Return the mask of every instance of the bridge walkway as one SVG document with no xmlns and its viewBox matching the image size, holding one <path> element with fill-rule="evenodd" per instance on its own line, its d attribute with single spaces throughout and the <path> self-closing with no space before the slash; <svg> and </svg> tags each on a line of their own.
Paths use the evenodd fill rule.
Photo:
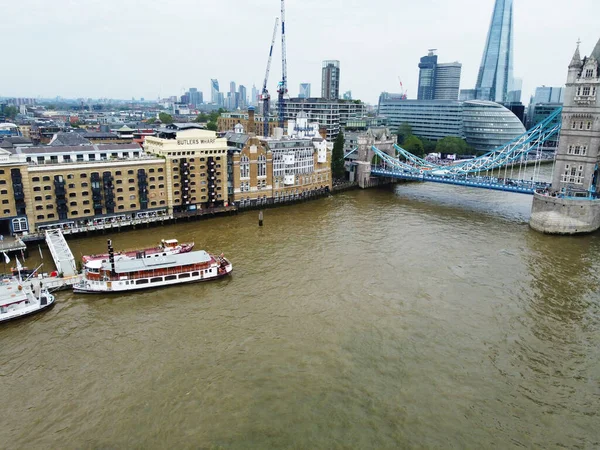
<svg viewBox="0 0 600 450">
<path fill-rule="evenodd" d="M 77 271 L 76 266 L 75 259 L 60 229 L 53 230 L 49 230 L 45 232 L 45 238 L 46 242 L 56 266 L 58 272 L 64 277 L 70 277 L 76 275 Z"/>
</svg>

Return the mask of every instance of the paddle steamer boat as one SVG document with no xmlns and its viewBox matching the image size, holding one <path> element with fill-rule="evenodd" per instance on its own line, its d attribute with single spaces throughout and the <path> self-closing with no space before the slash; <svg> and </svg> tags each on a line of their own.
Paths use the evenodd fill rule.
<svg viewBox="0 0 600 450">
<path fill-rule="evenodd" d="M 146 257 L 140 250 L 135 258 L 125 258 L 117 259 L 109 239 L 108 244 L 108 261 L 98 260 L 88 262 L 85 266 L 82 281 L 72 287 L 75 292 L 88 293 L 122 292 L 166 286 L 177 284 L 212 280 L 228 275 L 232 270 L 232 264 L 223 255 L 215 256 L 203 250 L 183 253 L 164 254 L 156 254 L 151 257 Z"/>
</svg>

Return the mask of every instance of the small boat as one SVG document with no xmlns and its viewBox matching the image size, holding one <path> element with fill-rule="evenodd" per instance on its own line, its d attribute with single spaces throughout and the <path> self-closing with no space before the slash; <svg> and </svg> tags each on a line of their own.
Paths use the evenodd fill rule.
<svg viewBox="0 0 600 450">
<path fill-rule="evenodd" d="M 117 258 L 109 239 L 108 244 L 108 260 L 97 260 L 88 262 L 84 268 L 82 281 L 73 286 L 74 292 L 88 293 L 124 292 L 192 282 L 208 281 L 223 277 L 231 273 L 233 265 L 223 255 L 215 256 L 203 250 L 180 253 L 155 254 L 150 258 L 140 250 L 134 258 Z"/>
<path fill-rule="evenodd" d="M 16 278 L 8 278 L 0 281 L 0 323 L 24 317 L 48 309 L 54 305 L 55 297 L 46 290 L 41 283 L 37 284 L 37 280 L 22 282 Z"/>
<path fill-rule="evenodd" d="M 186 253 L 191 251 L 195 244 L 192 242 L 179 244 L 178 239 L 170 239 L 166 240 L 162 240 L 159 246 L 155 247 L 138 250 L 129 250 L 115 253 L 115 259 L 133 259 L 138 258 L 141 254 L 145 257 L 152 257 L 160 255 L 164 256 L 173 254 Z M 84 266 L 93 261 L 97 261 L 108 262 L 109 254 L 90 255 L 87 255 L 82 258 Z"/>
</svg>

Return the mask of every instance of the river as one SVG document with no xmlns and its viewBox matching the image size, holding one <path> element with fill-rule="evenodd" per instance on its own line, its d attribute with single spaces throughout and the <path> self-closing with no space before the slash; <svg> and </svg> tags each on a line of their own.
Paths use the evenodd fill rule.
<svg viewBox="0 0 600 450">
<path fill-rule="evenodd" d="M 116 249 L 155 245 L 163 237 L 196 242 L 196 247 L 228 255 L 235 269 L 230 279 L 115 296 L 85 296 L 59 291 L 56 306 L 49 312 L 0 327 L 0 449 L 217 448 L 229 449 L 340 448 L 379 449 L 410 448 L 594 448 L 600 447 L 600 236 L 554 237 L 533 232 L 527 225 L 532 196 L 432 184 L 410 183 L 387 188 L 345 192 L 329 198 L 265 211 L 265 227 L 258 228 L 256 211 L 220 218 L 69 241 L 75 255 L 102 252 L 110 236 Z M 28 265 L 40 258 L 33 250 Z"/>
</svg>

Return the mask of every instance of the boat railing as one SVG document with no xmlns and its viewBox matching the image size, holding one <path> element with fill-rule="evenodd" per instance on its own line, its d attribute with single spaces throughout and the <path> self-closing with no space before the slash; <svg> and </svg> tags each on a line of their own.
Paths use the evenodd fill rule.
<svg viewBox="0 0 600 450">
<path fill-rule="evenodd" d="M 148 270 L 141 271 L 124 275 L 109 276 L 105 277 L 105 281 L 122 281 L 139 279 L 144 278 L 150 278 L 162 276 L 175 275 L 188 272 L 206 270 L 210 269 L 214 261 L 214 259 L 204 264 L 200 264 L 177 267 L 178 268 L 171 268 Z"/>
</svg>

